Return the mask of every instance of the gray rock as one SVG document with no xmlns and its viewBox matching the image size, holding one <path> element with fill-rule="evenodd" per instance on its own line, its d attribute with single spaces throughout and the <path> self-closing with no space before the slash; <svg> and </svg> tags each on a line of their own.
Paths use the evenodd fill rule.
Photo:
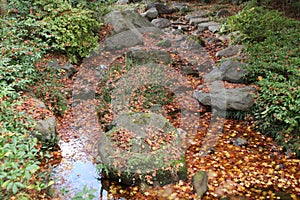
<svg viewBox="0 0 300 200">
<path fill-rule="evenodd" d="M 171 24 L 170 20 L 169 20 L 165 18 L 156 18 L 158 19 L 153 19 L 151 22 L 155 27 L 160 28 L 164 28 L 170 26 Z"/>
<path fill-rule="evenodd" d="M 75 65 L 73 65 L 69 63 L 68 63 L 63 66 L 61 66 L 61 69 L 64 70 L 65 74 L 64 72 L 64 78 L 69 78 L 73 76 L 77 71 L 74 66 Z"/>
<path fill-rule="evenodd" d="M 231 39 L 229 39 L 231 38 L 226 35 L 224 35 L 216 34 L 216 37 L 224 43 L 226 42 L 230 42 Z"/>
<path fill-rule="evenodd" d="M 236 146 L 244 146 L 248 144 L 248 141 L 244 139 L 240 138 L 236 138 L 233 142 Z"/>
<path fill-rule="evenodd" d="M 158 17 L 158 12 L 156 8 L 154 7 L 152 8 L 150 8 L 150 9 L 143 13 L 141 13 L 141 16 L 145 17 L 149 20 L 151 20 L 157 17 Z"/>
<path fill-rule="evenodd" d="M 204 17 L 207 13 L 207 12 L 202 10 L 199 10 L 192 12 L 186 15 L 185 18 L 187 21 L 188 21 L 193 18 L 200 18 Z"/>
<path fill-rule="evenodd" d="M 243 63 L 238 62 L 236 61 L 228 60 L 224 62 L 218 67 L 217 67 L 207 74 L 205 76 L 205 81 L 208 82 L 212 82 L 218 80 L 222 80 L 235 83 L 242 83 L 242 78 L 247 72 L 244 68 L 245 64 Z"/>
<path fill-rule="evenodd" d="M 166 64 L 170 63 L 171 59 L 171 58 L 170 54 L 166 51 L 153 48 L 151 49 L 145 49 L 137 47 L 129 48 L 125 55 L 127 59 L 128 58 L 131 59 L 136 63 L 141 63 L 143 64 L 151 62 L 154 63 L 162 63 Z"/>
<path fill-rule="evenodd" d="M 107 50 L 116 50 L 131 47 L 138 45 L 143 45 L 143 38 L 142 33 L 150 32 L 151 33 L 164 34 L 158 28 L 154 27 L 148 27 L 144 28 L 140 28 L 124 31 L 120 33 L 114 35 L 105 39 L 104 43 L 106 51 Z"/>
<path fill-rule="evenodd" d="M 176 2 L 172 4 L 172 8 L 176 9 L 178 11 L 184 10 L 188 10 L 189 6 L 187 4 L 183 3 L 178 3 Z"/>
<path fill-rule="evenodd" d="M 206 22 L 197 24 L 198 29 L 201 30 L 199 29 L 204 30 L 202 29 L 207 30 L 210 28 L 208 27 L 213 27 L 220 26 L 220 24 L 216 22 L 211 22 L 213 21 L 209 22 Z"/>
<path fill-rule="evenodd" d="M 255 92 L 255 89 L 249 86 L 245 87 L 229 89 L 225 89 L 224 87 L 219 86 L 223 84 L 214 84 L 218 86 L 215 86 L 215 88 L 213 84 L 212 92 L 210 93 L 204 93 L 201 91 L 195 91 L 194 93 L 194 97 L 203 105 L 215 107 L 220 110 L 236 110 L 245 111 L 249 110 L 254 103 L 254 99 L 252 95 L 253 92 Z"/>
<path fill-rule="evenodd" d="M 211 20 L 208 18 L 204 18 L 200 17 L 202 18 L 192 18 L 189 20 L 189 24 L 194 25 L 201 23 L 208 22 Z"/>
<path fill-rule="evenodd" d="M 147 19 L 143 17 L 135 10 L 127 10 L 123 11 L 117 10 L 118 11 L 113 11 L 108 14 L 104 17 L 105 23 L 111 24 L 113 26 L 115 33 L 118 33 L 132 29 L 142 28 L 149 27 L 153 27 L 153 23 L 152 25 Z"/>
<path fill-rule="evenodd" d="M 146 6 L 146 10 L 148 10 L 152 8 L 156 8 L 158 12 L 158 14 L 170 14 L 176 11 L 176 9 L 174 9 L 170 8 L 162 3 L 156 2 L 152 2 L 154 3 L 151 3 Z"/>
<path fill-rule="evenodd" d="M 217 52 L 216 55 L 218 58 L 227 57 L 231 57 L 237 55 L 237 56 L 241 53 L 244 48 L 244 46 L 242 45 L 233 45 L 235 46 L 230 46 L 222 50 Z"/>
<path fill-rule="evenodd" d="M 131 47 L 138 45 L 142 45 L 143 43 L 143 37 L 140 33 L 140 32 L 132 30 L 128 30 L 117 34 L 105 39 L 104 43 L 106 51 L 107 50 L 116 50 Z"/>
<path fill-rule="evenodd" d="M 208 31 L 209 30 L 213 33 L 214 33 L 218 32 L 221 25 L 212 25 L 208 27 Z"/>
<path fill-rule="evenodd" d="M 226 17 L 230 15 L 230 12 L 229 11 L 225 9 L 222 9 L 218 11 L 216 15 L 216 17 Z"/>
<path fill-rule="evenodd" d="M 187 171 L 184 150 L 181 149 L 180 138 L 175 127 L 166 119 L 160 115 L 153 113 L 127 113 L 125 112 L 116 117 L 113 123 L 115 126 L 103 136 L 99 141 L 98 151 L 102 162 L 108 171 L 108 175 L 110 179 L 115 180 L 127 185 L 137 185 L 143 182 L 150 184 L 163 185 L 178 181 L 179 180 L 187 180 Z M 127 137 L 129 148 L 120 150 L 120 146 L 114 144 L 113 135 L 120 132 L 119 131 L 130 133 L 133 137 Z M 168 143 L 162 143 L 157 146 L 157 148 L 153 149 L 153 143 L 149 140 L 158 133 L 161 137 L 167 136 L 164 134 L 174 134 L 174 138 Z M 151 180 L 147 179 L 146 176 L 151 177 Z"/>
<path fill-rule="evenodd" d="M 32 100 L 34 103 L 34 108 L 45 108 L 46 110 L 46 106 L 43 101 L 40 100 L 36 98 L 32 98 Z"/>
<path fill-rule="evenodd" d="M 48 66 L 53 68 L 54 69 L 60 71 L 58 72 L 62 72 L 62 78 L 69 78 L 74 75 L 77 71 L 74 66 L 75 65 L 69 64 L 71 63 L 67 63 L 63 66 L 60 66 L 57 60 L 52 60 L 48 62 Z"/>
<path fill-rule="evenodd" d="M 56 120 L 54 116 L 44 119 L 38 120 L 35 127 L 35 132 L 34 130 L 33 135 L 37 137 L 38 139 L 44 143 L 51 144 L 56 144 L 58 140 L 58 138 L 56 130 Z"/>
<path fill-rule="evenodd" d="M 192 179 L 192 183 L 198 197 L 199 198 L 201 199 L 204 194 L 205 194 L 208 189 L 208 177 L 207 172 L 203 171 L 200 171 L 198 172 L 194 175 Z"/>
</svg>

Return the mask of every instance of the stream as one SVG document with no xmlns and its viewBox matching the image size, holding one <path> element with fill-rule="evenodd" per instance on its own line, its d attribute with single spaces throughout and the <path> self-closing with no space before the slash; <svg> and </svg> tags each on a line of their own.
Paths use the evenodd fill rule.
<svg viewBox="0 0 300 200">
<path fill-rule="evenodd" d="M 82 61 L 83 63 L 79 71 L 74 78 L 72 101 L 72 110 L 71 119 L 65 120 L 70 124 L 67 130 L 60 131 L 60 139 L 59 144 L 62 157 L 61 163 L 52 170 L 52 177 L 55 183 L 54 188 L 54 196 L 63 199 L 71 199 L 77 193 L 83 191 L 84 187 L 88 189 L 96 189 L 95 195 L 97 199 L 106 200 L 108 194 L 106 190 L 102 188 L 100 177 L 100 172 L 97 171 L 97 164 L 101 160 L 98 156 L 98 141 L 103 135 L 95 109 L 95 93 L 97 84 L 101 76 L 101 71 L 107 67 L 110 63 L 117 56 L 112 54 L 101 55 L 98 53 Z"/>
</svg>

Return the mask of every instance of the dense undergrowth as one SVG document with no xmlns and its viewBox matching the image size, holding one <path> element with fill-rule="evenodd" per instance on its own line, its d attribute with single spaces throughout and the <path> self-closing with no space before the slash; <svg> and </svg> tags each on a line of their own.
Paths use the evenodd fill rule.
<svg viewBox="0 0 300 200">
<path fill-rule="evenodd" d="M 279 11 L 270 11 L 260 7 L 247 7 L 236 15 L 229 18 L 223 26 L 223 31 L 239 31 L 240 35 L 234 42 L 246 44 L 246 49 L 249 59 L 244 62 L 249 63 L 249 74 L 245 76 L 245 81 L 249 83 L 256 83 L 260 88 L 255 105 L 252 111 L 255 119 L 256 126 L 261 132 L 274 137 L 279 144 L 284 146 L 287 152 L 293 151 L 300 155 L 300 107 L 300 51 L 299 47 L 300 37 L 300 22 L 284 17 Z"/>
<path fill-rule="evenodd" d="M 89 54 L 91 50 L 97 46 L 98 42 L 97 30 L 102 23 L 99 16 L 105 14 L 107 9 L 103 3 L 88 3 L 84 1 L 74 1 L 70 2 L 62 0 L 41 0 L 37 1 L 31 0 L 22 1 L 18 0 L 12 0 L 8 1 L 1 1 L 1 5 L 0 32 L 0 47 L 1 51 L 0 68 L 0 129 L 1 133 L 0 138 L 0 159 L 1 163 L 0 168 L 0 199 L 41 199 L 45 197 L 40 192 L 50 186 L 53 182 L 47 180 L 47 175 L 43 173 L 40 164 L 40 157 L 47 157 L 47 153 L 40 151 L 39 141 L 30 134 L 34 126 L 34 120 L 23 111 L 18 108 L 26 98 L 25 93 L 33 93 L 40 98 L 52 101 L 51 103 L 60 104 L 51 106 L 56 114 L 60 114 L 66 109 L 66 105 L 62 103 L 65 97 L 59 92 L 60 85 L 57 81 L 59 77 L 59 72 L 37 64 L 43 58 L 45 54 L 58 53 L 67 55 L 71 62 L 76 62 Z"/>
</svg>

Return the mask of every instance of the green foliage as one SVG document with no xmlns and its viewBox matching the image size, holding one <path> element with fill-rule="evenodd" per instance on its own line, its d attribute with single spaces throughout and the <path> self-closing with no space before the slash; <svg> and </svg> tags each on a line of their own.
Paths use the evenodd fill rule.
<svg viewBox="0 0 300 200">
<path fill-rule="evenodd" d="M 19 22 L 12 18 L 8 20 L 0 19 L 1 26 L 0 35 L 1 36 L 0 43 L 0 48 L 2 51 L 2 58 L 0 61 L 0 79 L 1 87 L 6 88 L 6 90 L 15 91 L 23 90 L 27 88 L 27 85 L 33 83 L 34 78 L 38 76 L 35 70 L 34 62 L 41 58 L 44 52 L 41 48 L 42 44 L 37 40 L 26 40 L 27 31 L 23 29 L 26 25 L 26 21 Z"/>
<path fill-rule="evenodd" d="M 85 185 L 82 191 L 75 194 L 75 197 L 72 198 L 72 200 L 92 200 L 96 198 L 95 194 L 94 193 L 98 190 L 94 189 L 88 189 L 86 185 Z"/>
<path fill-rule="evenodd" d="M 300 41 L 300 25 L 299 21 L 286 18 L 276 11 L 267 11 L 260 7 L 254 7 L 245 9 L 236 15 L 229 18 L 223 27 L 223 31 L 240 31 L 242 34 L 242 40 L 246 45 L 246 51 L 250 57 L 245 61 L 249 63 L 248 68 L 249 73 L 245 77 L 245 82 L 252 83 L 256 83 L 260 88 L 255 106 L 252 111 L 256 122 L 257 128 L 263 132 L 274 137 L 278 143 L 282 145 L 287 149 L 294 150 L 299 156 L 300 120 L 299 96 L 300 92 L 300 54 L 298 45 Z"/>
<path fill-rule="evenodd" d="M 78 58 L 86 57 L 90 52 L 94 48 L 97 46 L 98 38 L 95 33 L 99 25 L 95 19 L 93 19 L 93 15 L 92 11 L 86 10 L 79 8 L 72 8 L 70 4 L 66 1 L 39 0 L 41 1 L 36 1 L 34 5 L 42 10 L 35 13 L 35 17 L 39 20 L 41 27 L 39 31 L 40 36 L 48 43 L 53 50 L 59 50 L 65 52 L 72 61 L 76 62 Z"/>
<path fill-rule="evenodd" d="M 239 31 L 242 36 L 240 42 L 260 42 L 264 40 L 269 37 L 278 35 L 281 30 L 284 29 L 295 28 L 293 29 L 299 28 L 299 24 L 294 20 L 289 19 L 282 16 L 280 12 L 276 11 L 268 11 L 261 7 L 254 7 L 250 8 L 246 7 L 246 9 L 244 9 L 236 15 L 229 17 L 225 23 L 221 26 L 221 32 L 228 32 Z"/>
<path fill-rule="evenodd" d="M 53 0 L 44 0 L 34 1 L 28 0 L 24 1 L 16 0 L 9 1 L 8 6 L 10 9 L 11 16 L 15 16 L 20 21 L 27 23 L 27 27 L 23 27 L 22 31 L 26 31 L 29 38 L 33 39 L 37 38 L 43 41 L 49 46 L 49 50 L 56 51 L 60 51 L 67 54 L 71 61 L 76 62 L 80 59 L 89 55 L 90 51 L 96 47 L 98 42 L 97 31 L 100 25 L 93 17 L 93 11 L 79 7 L 74 9 L 69 2 L 64 0 L 55 1 Z"/>
<path fill-rule="evenodd" d="M 0 195 L 1 199 L 9 199 L 13 197 L 20 199 L 27 196 L 24 195 L 25 191 L 31 190 L 39 191 L 47 187 L 48 185 L 39 181 L 32 181 L 33 177 L 40 168 L 38 159 L 39 151 L 37 147 L 38 140 L 29 136 L 29 130 L 33 125 L 32 119 L 22 113 L 18 113 L 13 109 L 21 99 L 16 99 L 14 100 L 3 98 L 3 91 L 1 91 L 1 96 L 0 101 L 1 105 L 0 110 L 0 119 L 1 123 L 0 132 L 0 160 L 2 164 L 0 166 L 0 179 L 1 193 Z"/>
</svg>

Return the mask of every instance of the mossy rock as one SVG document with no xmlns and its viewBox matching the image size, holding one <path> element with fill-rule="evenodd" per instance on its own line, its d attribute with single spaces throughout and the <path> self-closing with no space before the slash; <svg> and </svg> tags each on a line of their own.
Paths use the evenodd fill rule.
<svg viewBox="0 0 300 200">
<path fill-rule="evenodd" d="M 163 185 L 178 181 L 187 179 L 187 171 L 185 157 L 185 153 L 181 145 L 180 138 L 177 129 L 162 116 L 154 113 L 133 113 L 127 112 L 118 116 L 114 121 L 114 128 L 105 133 L 107 140 L 99 140 L 99 153 L 103 164 L 108 172 L 108 176 L 110 179 L 119 181 L 124 184 L 129 185 L 137 185 L 143 182 L 150 184 Z M 107 144 L 108 140 L 110 145 L 108 148 Z"/>
</svg>

